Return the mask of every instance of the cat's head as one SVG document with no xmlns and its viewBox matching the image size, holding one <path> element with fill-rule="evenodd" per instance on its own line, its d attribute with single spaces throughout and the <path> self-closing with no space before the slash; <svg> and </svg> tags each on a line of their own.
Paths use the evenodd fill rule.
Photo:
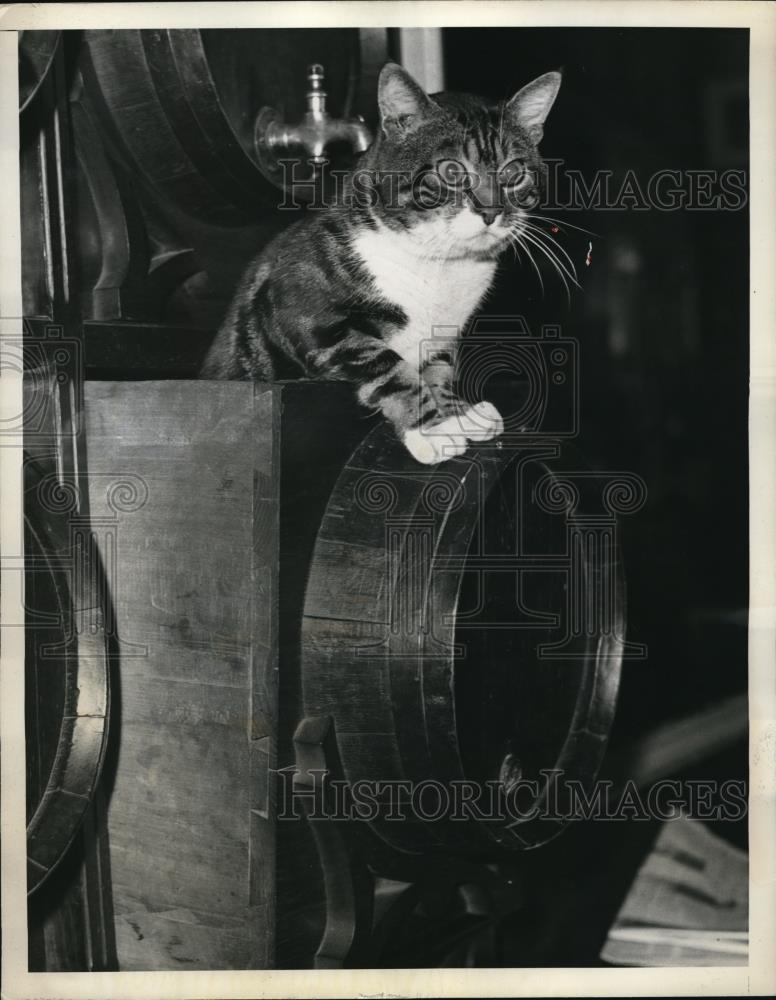
<svg viewBox="0 0 776 1000">
<path fill-rule="evenodd" d="M 402 67 L 389 63 L 381 71 L 378 87 L 380 132 L 361 164 L 377 179 L 375 214 L 393 229 L 407 231 L 430 256 L 495 258 L 521 228 L 521 220 L 539 201 L 542 160 L 537 148 L 543 133 L 543 125 L 560 88 L 561 75 L 550 71 L 523 87 L 510 100 L 493 106 L 473 96 L 442 92 L 429 96 Z"/>
</svg>

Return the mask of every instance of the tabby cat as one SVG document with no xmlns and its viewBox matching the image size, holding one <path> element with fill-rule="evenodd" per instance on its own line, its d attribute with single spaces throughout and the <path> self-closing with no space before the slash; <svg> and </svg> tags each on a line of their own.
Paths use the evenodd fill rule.
<svg viewBox="0 0 776 1000">
<path fill-rule="evenodd" d="M 547 73 L 522 88 L 510 101 L 491 106 L 472 96 L 444 92 L 428 96 L 403 68 L 390 63 L 382 69 L 378 86 L 380 130 L 349 181 L 342 204 L 308 213 L 271 242 L 248 268 L 204 365 L 202 377 L 265 380 L 305 377 L 348 380 L 363 405 L 383 413 L 416 461 L 430 465 L 465 452 L 468 441 L 489 440 L 504 431 L 502 417 L 489 401 L 469 406 L 457 396 L 453 384 L 455 353 L 450 347 L 451 331 L 461 331 L 489 290 L 501 251 L 531 241 L 529 210 L 538 202 L 541 159 L 536 147 L 562 80 L 557 72 Z"/>
</svg>

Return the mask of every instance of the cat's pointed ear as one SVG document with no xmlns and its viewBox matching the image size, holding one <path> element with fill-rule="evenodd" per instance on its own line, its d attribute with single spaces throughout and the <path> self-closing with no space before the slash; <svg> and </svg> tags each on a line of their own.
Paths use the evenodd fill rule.
<svg viewBox="0 0 776 1000">
<path fill-rule="evenodd" d="M 378 82 L 378 102 L 383 129 L 388 134 L 402 134 L 413 131 L 433 110 L 433 103 L 422 89 L 406 70 L 394 63 L 387 63 L 381 71 Z"/>
<path fill-rule="evenodd" d="M 538 144 L 543 135 L 543 126 L 557 96 L 562 80 L 561 73 L 554 71 L 542 75 L 518 91 L 506 105 L 506 116 L 525 131 L 533 143 Z"/>
</svg>

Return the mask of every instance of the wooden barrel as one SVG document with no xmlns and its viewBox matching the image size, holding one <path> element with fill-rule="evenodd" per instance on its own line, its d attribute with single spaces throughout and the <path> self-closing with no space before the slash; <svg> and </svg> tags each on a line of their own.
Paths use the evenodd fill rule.
<svg viewBox="0 0 776 1000">
<path fill-rule="evenodd" d="M 372 830 L 395 847 L 413 852 L 441 848 L 475 852 L 537 846 L 559 833 L 568 820 L 566 792 L 574 781 L 586 792 L 595 777 L 605 748 L 617 695 L 624 628 L 624 592 L 612 516 L 600 513 L 600 484 L 555 440 L 517 436 L 501 445 L 480 446 L 462 457 L 428 469 L 415 464 L 384 426 L 377 426 L 354 452 L 336 483 L 320 528 L 309 575 L 304 615 L 302 670 L 305 715 L 333 718 L 342 769 L 348 782 L 387 782 L 376 797 L 396 796 L 402 782 L 411 802 L 402 822 L 372 815 Z M 467 806 L 463 823 L 453 814 L 474 790 L 477 807 Z"/>
<path fill-rule="evenodd" d="M 308 63 L 324 63 L 331 113 L 342 118 L 367 101 L 373 104 L 374 62 L 383 52 L 362 51 L 360 32 L 355 29 L 160 30 L 93 30 L 85 33 L 85 45 L 80 63 L 88 93 L 124 164 L 141 177 L 171 206 L 202 222 L 235 227 L 257 221 L 278 205 L 278 191 L 263 173 L 254 149 L 254 122 L 261 108 L 268 105 L 289 123 L 299 122 L 305 109 L 306 71 Z"/>
<path fill-rule="evenodd" d="M 62 31 L 37 31 L 23 30 L 18 33 L 19 69 L 19 112 L 23 111 L 31 105 L 42 84 L 52 67 L 61 36 Z"/>
<path fill-rule="evenodd" d="M 74 380 L 76 346 L 56 332 L 46 338 L 24 338 L 24 494 L 25 720 L 28 893 L 39 888 L 63 860 L 77 836 L 101 778 L 109 732 L 112 602 L 85 496 L 85 478 L 74 471 L 84 467 L 83 455 L 76 461 L 78 407 L 81 393 Z"/>
<path fill-rule="evenodd" d="M 105 627 L 109 598 L 91 530 L 75 513 L 78 500 L 76 487 L 61 481 L 47 465 L 28 456 L 25 465 L 25 719 L 28 893 L 38 888 L 62 860 L 76 836 L 100 778 L 107 744 L 110 699 L 109 664 Z"/>
</svg>

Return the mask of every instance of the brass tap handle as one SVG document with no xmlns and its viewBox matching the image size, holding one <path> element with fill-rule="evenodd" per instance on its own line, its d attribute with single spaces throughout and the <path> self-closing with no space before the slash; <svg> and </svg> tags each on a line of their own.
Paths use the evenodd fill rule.
<svg viewBox="0 0 776 1000">
<path fill-rule="evenodd" d="M 324 66 L 314 62 L 307 67 L 306 111 L 301 121 L 292 126 L 282 121 L 274 109 L 262 108 L 255 122 L 254 145 L 258 160 L 266 176 L 283 186 L 279 179 L 278 157 L 292 147 L 301 147 L 306 153 L 315 174 L 326 161 L 325 148 L 332 141 L 348 142 L 356 153 L 364 153 L 371 141 L 371 135 L 362 118 L 338 119 L 331 116 L 326 107 L 327 93 L 324 89 Z"/>
<path fill-rule="evenodd" d="M 321 64 L 314 63 L 309 65 L 307 71 L 307 77 L 309 88 L 306 96 L 308 113 L 315 115 L 326 115 L 326 104 L 327 92 L 323 89 L 324 69 Z"/>
</svg>

